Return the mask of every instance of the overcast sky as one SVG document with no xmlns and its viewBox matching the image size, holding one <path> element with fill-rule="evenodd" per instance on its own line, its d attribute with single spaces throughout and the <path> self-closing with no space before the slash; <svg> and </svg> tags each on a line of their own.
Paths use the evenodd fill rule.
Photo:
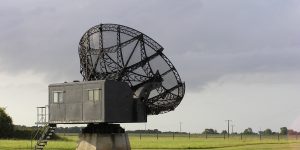
<svg viewBox="0 0 300 150">
<path fill-rule="evenodd" d="M 90 27 L 102 23 L 113 23 L 120 24 L 134 28 L 150 36 L 165 48 L 164 52 L 174 64 L 182 78 L 186 83 L 186 94 L 182 102 L 175 111 L 161 115 L 148 117 L 147 128 L 154 129 L 179 131 L 179 122 L 182 122 L 182 130 L 188 132 L 201 132 L 206 128 L 213 128 L 220 131 L 226 128 L 225 120 L 230 119 L 235 126 L 234 130 L 239 132 L 250 126 L 255 132 L 260 129 L 270 128 L 275 131 L 284 126 L 300 131 L 300 36 L 300 1 L 294 0 L 163 0 L 121 0 L 117 1 L 113 0 L 104 1 L 94 0 L 84 1 L 38 0 L 6 1 L 0 0 L 0 106 L 7 107 L 7 111 L 13 118 L 14 124 L 33 125 L 36 120 L 36 106 L 47 105 L 48 84 L 76 80 L 82 80 L 79 69 L 78 43 L 81 37 Z M 144 129 L 144 124 L 125 124 L 126 129 Z"/>
</svg>

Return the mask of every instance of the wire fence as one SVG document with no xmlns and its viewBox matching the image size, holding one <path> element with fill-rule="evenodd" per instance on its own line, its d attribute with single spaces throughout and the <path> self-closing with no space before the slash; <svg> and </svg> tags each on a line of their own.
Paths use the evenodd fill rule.
<svg viewBox="0 0 300 150">
<path fill-rule="evenodd" d="M 228 137 L 228 134 L 205 134 L 185 133 L 181 133 L 175 132 L 173 133 L 128 133 L 128 137 L 136 138 L 141 140 L 145 139 L 149 139 L 158 140 L 163 138 L 174 139 L 204 139 L 202 140 L 209 139 L 222 139 L 226 140 L 230 139 L 239 140 L 274 140 L 279 140 L 277 141 L 284 140 L 300 140 L 300 135 L 297 134 L 291 135 L 271 134 L 273 135 L 255 134 L 250 134 L 252 135 L 244 134 L 230 134 Z M 80 134 L 78 133 L 58 133 L 59 136 L 77 136 Z"/>
<path fill-rule="evenodd" d="M 256 134 L 252 135 L 242 134 L 229 134 L 231 135 L 225 134 L 203 134 L 179 133 L 128 133 L 129 137 L 133 137 L 141 139 L 140 140 L 144 139 L 148 139 L 150 138 L 159 140 L 161 138 L 177 139 L 181 138 L 192 139 L 198 138 L 199 139 L 222 139 L 226 140 L 226 139 L 245 140 L 279 140 L 277 141 L 284 140 L 298 140 L 300 137 L 300 135 L 288 135 L 274 134 L 270 135 Z"/>
</svg>

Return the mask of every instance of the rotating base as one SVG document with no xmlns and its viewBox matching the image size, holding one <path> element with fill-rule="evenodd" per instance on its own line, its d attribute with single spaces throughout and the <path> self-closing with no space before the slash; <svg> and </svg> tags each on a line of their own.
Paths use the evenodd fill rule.
<svg viewBox="0 0 300 150">
<path fill-rule="evenodd" d="M 81 134 L 80 135 L 80 139 L 77 147 L 76 150 L 131 150 L 130 146 L 129 139 L 123 128 L 119 127 L 121 126 L 117 124 L 101 124 L 93 125 L 95 124 L 90 124 L 85 128 L 83 129 Z"/>
</svg>

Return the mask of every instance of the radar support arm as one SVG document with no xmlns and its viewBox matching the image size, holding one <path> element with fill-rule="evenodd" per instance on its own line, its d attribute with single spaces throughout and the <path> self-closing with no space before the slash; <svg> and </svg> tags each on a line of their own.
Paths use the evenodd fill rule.
<svg viewBox="0 0 300 150">
<path fill-rule="evenodd" d="M 157 71 L 152 78 L 143 84 L 141 85 L 135 86 L 138 87 L 135 91 L 134 96 L 135 99 L 140 99 L 141 101 L 145 101 L 147 100 L 149 96 L 151 91 L 162 86 L 162 81 L 163 81 L 161 77 L 161 76 L 158 71 Z"/>
</svg>

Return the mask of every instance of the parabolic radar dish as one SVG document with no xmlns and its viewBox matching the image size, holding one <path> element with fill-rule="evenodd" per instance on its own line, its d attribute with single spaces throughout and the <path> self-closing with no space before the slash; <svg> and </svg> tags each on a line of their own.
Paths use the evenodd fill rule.
<svg viewBox="0 0 300 150">
<path fill-rule="evenodd" d="M 82 37 L 79 44 L 80 70 L 84 81 L 99 80 L 113 80 L 127 82 L 133 91 L 135 91 L 146 83 L 160 80 L 161 86 L 151 91 L 148 99 L 143 100 L 148 115 L 154 115 L 168 112 L 174 110 L 180 103 L 183 98 L 185 91 L 185 84 L 181 80 L 177 71 L 168 58 L 162 53 L 163 47 L 155 41 L 146 35 L 134 29 L 122 25 L 114 24 L 100 24 L 89 29 Z"/>
</svg>

